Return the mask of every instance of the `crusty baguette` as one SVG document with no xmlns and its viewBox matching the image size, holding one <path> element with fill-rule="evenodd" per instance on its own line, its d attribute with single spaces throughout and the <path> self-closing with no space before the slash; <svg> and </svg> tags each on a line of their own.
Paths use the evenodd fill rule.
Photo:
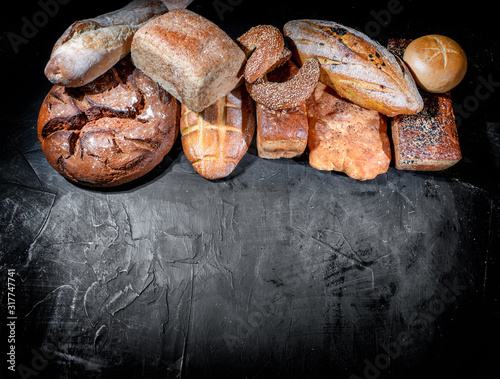
<svg viewBox="0 0 500 379">
<path fill-rule="evenodd" d="M 308 129 L 307 108 L 304 102 L 295 107 L 281 110 L 273 110 L 259 103 L 256 104 L 257 124 L 256 142 L 258 154 L 261 158 L 273 159 L 284 158 L 291 158 L 301 155 L 307 147 Z M 297 73 L 299 69 L 290 59 L 286 64 L 267 74 L 269 81 L 276 82 L 280 82 L 287 81 Z"/>
<path fill-rule="evenodd" d="M 422 89 L 420 91 L 423 99 L 424 107 L 422 111 L 415 115 L 401 115 L 394 117 L 391 121 L 391 129 L 394 148 L 394 159 L 396 168 L 402 170 L 435 171 L 447 169 L 457 163 L 462 158 L 461 153 L 452 102 L 450 92 L 440 93 L 430 93 Z M 388 44 L 389 50 L 398 55 L 403 56 L 405 49 L 412 40 L 406 39 L 390 39 Z"/>
<path fill-rule="evenodd" d="M 158 82 L 161 86 L 192 111 L 199 112 L 213 104 L 220 98 L 226 95 L 238 85 L 242 76 L 243 67 L 246 60 L 245 54 L 231 38 L 213 22 L 191 11 L 184 9 L 176 9 L 149 22 L 134 35 L 131 51 L 131 55 L 134 65 Z"/>
<path fill-rule="evenodd" d="M 161 0 L 134 0 L 123 8 L 89 19 L 78 21 L 69 26 L 56 43 L 52 51 L 50 59 L 45 68 L 45 74 L 50 81 L 55 84 L 68 87 L 78 87 L 89 83 L 105 72 L 129 53 L 134 33 L 145 23 L 151 19 L 167 11 L 166 7 Z"/>
<path fill-rule="evenodd" d="M 313 57 L 317 57 L 321 65 L 320 81 L 334 89 L 341 96 L 363 107 L 375 110 L 388 116 L 394 116 L 398 114 L 414 114 L 419 112 L 423 106 L 422 100 L 411 73 L 401 59 L 396 57 L 385 48 L 362 33 L 356 30 L 334 22 L 315 20 L 295 20 L 287 23 L 284 27 L 284 35 L 289 38 L 290 47 L 295 59 L 301 64 Z"/>
<path fill-rule="evenodd" d="M 307 103 L 309 122 L 309 162 L 311 166 L 319 170 L 338 171 L 346 173 L 349 177 L 360 180 L 369 180 L 387 171 L 391 160 L 390 142 L 387 133 L 387 122 L 385 116 L 376 111 L 363 108 L 338 96 L 334 90 L 319 82 L 313 95 L 308 99 Z"/>
<path fill-rule="evenodd" d="M 253 137 L 255 129 L 255 109 L 253 101 L 246 91 L 245 86 L 241 85 L 201 112 L 195 112 L 190 110 L 183 104 L 181 108 L 181 120 L 180 124 L 181 140 L 184 153 L 195 169 L 202 176 L 211 180 L 225 177 L 232 172 L 247 151 Z"/>
</svg>

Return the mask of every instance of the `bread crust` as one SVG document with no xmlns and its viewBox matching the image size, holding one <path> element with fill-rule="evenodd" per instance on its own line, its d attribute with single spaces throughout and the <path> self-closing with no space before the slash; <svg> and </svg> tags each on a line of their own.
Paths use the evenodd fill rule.
<svg viewBox="0 0 500 379">
<path fill-rule="evenodd" d="M 256 104 L 257 126 L 256 142 L 259 157 L 268 159 L 291 158 L 299 156 L 304 152 L 307 146 L 308 132 L 308 124 L 306 104 L 305 101 L 293 108 L 289 108 L 281 110 L 274 110 L 258 103 Z M 299 69 L 293 62 L 288 61 L 285 65 L 276 69 L 268 74 L 268 79 L 273 82 L 284 82 L 295 76 Z"/>
<path fill-rule="evenodd" d="M 391 121 L 391 131 L 394 148 L 394 160 L 396 168 L 402 170 L 435 171 L 444 170 L 458 163 L 462 157 L 453 109 L 453 105 L 450 92 L 440 93 L 431 93 L 420 89 L 424 104 L 423 110 L 418 115 L 401 115 L 394 117 Z M 403 56 L 405 50 L 412 40 L 408 39 L 389 39 L 388 48 L 395 54 Z"/>
<path fill-rule="evenodd" d="M 391 152 L 389 139 L 387 135 L 387 122 L 385 116 L 376 111 L 363 108 L 337 95 L 334 90 L 320 83 L 307 103 L 309 123 L 309 162 L 312 167 L 321 170 L 345 172 L 349 177 L 359 180 L 369 180 L 387 171 L 391 160 Z"/>
<path fill-rule="evenodd" d="M 104 73 L 120 60 L 130 53 L 131 44 L 134 33 L 146 22 L 155 17 L 166 12 L 168 8 L 159 0 L 136 0 L 118 10 L 101 15 L 91 19 L 77 21 L 70 25 L 56 42 L 44 71 L 47 78 L 54 84 L 69 87 L 76 87 L 86 85 Z"/>
<path fill-rule="evenodd" d="M 132 42 L 131 55 L 134 64 L 160 84 L 165 89 L 182 103 L 195 112 L 200 112 L 227 94 L 239 84 L 246 59 L 245 54 L 231 38 L 215 24 L 200 15 L 185 9 L 177 9 L 155 19 L 148 23 L 135 34 Z"/>
<path fill-rule="evenodd" d="M 206 108 L 201 112 L 194 112 L 182 104 L 181 111 L 180 131 L 183 150 L 187 158 L 200 175 L 211 180 L 223 178 L 229 175 L 236 167 L 250 146 L 255 130 L 255 106 L 244 86 L 240 85 L 227 95 L 221 98 L 214 104 Z"/>
<path fill-rule="evenodd" d="M 242 47 L 248 59 L 244 69 L 244 77 L 247 82 L 252 83 L 269 71 L 279 61 L 282 56 L 284 47 L 284 39 L 279 29 L 270 25 L 260 25 L 253 27 L 237 39 L 238 44 Z"/>
<path fill-rule="evenodd" d="M 433 34 L 420 37 L 412 41 L 407 47 L 402 55 L 403 59 L 410 69 L 419 87 L 428 92 L 435 93 L 443 93 L 449 91 L 455 87 L 461 82 L 465 75 L 467 70 L 467 58 L 464 51 L 457 42 L 446 36 Z"/>
<path fill-rule="evenodd" d="M 176 100 L 127 60 L 122 60 L 104 75 L 85 86 L 74 89 L 57 85 L 53 86 L 42 104 L 38 119 L 38 137 L 43 151 L 49 163 L 62 175 L 68 179 L 83 185 L 94 187 L 107 187 L 120 185 L 141 177 L 158 165 L 170 150 L 177 136 L 180 105 Z"/>
<path fill-rule="evenodd" d="M 401 59 L 397 58 L 385 48 L 362 33 L 356 30 L 334 22 L 318 20 L 294 20 L 287 23 L 284 27 L 284 34 L 289 40 L 291 49 L 295 59 L 301 64 L 311 58 L 316 57 L 321 65 L 320 81 L 331 87 L 341 96 L 363 107 L 375 110 L 388 116 L 394 116 L 398 114 L 416 114 L 423 108 L 423 103 L 411 73 Z"/>
</svg>

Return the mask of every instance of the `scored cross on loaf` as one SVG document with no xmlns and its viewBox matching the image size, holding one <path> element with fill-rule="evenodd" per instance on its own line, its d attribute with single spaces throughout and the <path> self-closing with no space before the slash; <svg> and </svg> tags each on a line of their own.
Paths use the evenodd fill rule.
<svg viewBox="0 0 500 379">
<path fill-rule="evenodd" d="M 214 104 L 200 112 L 195 112 L 182 105 L 180 126 L 182 146 L 187 158 L 199 174 L 208 179 L 217 179 L 225 177 L 233 171 L 248 149 L 255 130 L 255 117 L 252 100 L 246 91 L 245 86 L 239 86 L 227 95 L 222 97 Z"/>
</svg>

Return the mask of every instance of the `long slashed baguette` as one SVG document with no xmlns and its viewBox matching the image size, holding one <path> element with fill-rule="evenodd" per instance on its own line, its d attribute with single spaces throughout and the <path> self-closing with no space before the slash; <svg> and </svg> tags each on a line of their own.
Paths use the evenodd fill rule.
<svg viewBox="0 0 500 379">
<path fill-rule="evenodd" d="M 378 43 L 362 33 L 356 30 L 331 21 L 311 20 L 304 19 L 291 21 L 284 26 L 284 33 L 289 39 L 291 49 L 296 60 L 301 64 L 315 56 L 321 64 L 320 81 L 331 87 L 341 96 L 363 107 L 375 110 L 388 116 L 394 116 L 400 114 L 415 114 L 422 110 L 423 102 L 410 71 L 403 62 Z"/>
<path fill-rule="evenodd" d="M 89 83 L 104 73 L 130 52 L 131 43 L 135 32 L 145 23 L 157 16 L 167 12 L 167 8 L 162 0 L 134 0 L 123 8 L 89 19 L 77 21 L 70 25 L 57 41 L 52 51 L 50 59 L 45 69 L 45 74 L 52 83 L 67 87 L 78 87 Z"/>
</svg>

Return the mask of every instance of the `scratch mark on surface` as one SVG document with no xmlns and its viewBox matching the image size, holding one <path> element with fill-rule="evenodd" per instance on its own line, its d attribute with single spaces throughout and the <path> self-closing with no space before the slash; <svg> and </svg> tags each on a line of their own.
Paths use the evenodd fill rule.
<svg viewBox="0 0 500 379">
<path fill-rule="evenodd" d="M 483 283 L 483 299 L 486 295 L 487 276 L 488 274 L 488 263 L 490 254 L 491 246 L 491 236 L 492 222 L 494 209 L 493 208 L 493 200 L 490 200 L 490 212 L 488 224 L 488 241 L 486 251 L 485 263 L 485 267 Z"/>
<path fill-rule="evenodd" d="M 27 251 L 29 252 L 28 257 L 28 258 L 24 264 L 29 265 L 32 259 L 32 248 L 36 243 L 40 235 L 42 234 L 46 227 L 54 206 L 56 198 L 56 195 L 53 193 L 45 191 L 42 191 L 52 195 L 52 198 L 50 206 L 48 211 L 43 221 L 42 225 L 29 246 L 28 245 Z"/>
<path fill-rule="evenodd" d="M 338 255 L 340 255 L 351 261 L 356 264 L 361 265 L 362 265 L 363 262 L 356 255 L 356 259 L 346 254 L 342 253 L 329 244 L 316 237 L 312 236 L 311 238 L 315 241 L 319 243 L 323 246 L 326 247 L 333 252 Z"/>
<path fill-rule="evenodd" d="M 87 370 L 100 372 L 101 370 L 105 365 L 104 361 L 102 359 L 101 361 L 91 360 L 84 359 L 73 355 L 56 351 L 55 350 L 54 354 L 64 359 L 65 362 L 73 362 L 80 365 L 84 366 Z"/>
<path fill-rule="evenodd" d="M 276 176 L 286 169 L 283 167 L 281 168 L 277 171 L 272 173 L 272 174 L 265 176 L 262 177 L 258 179 L 259 181 L 263 180 L 267 180 L 268 179 Z"/>
<path fill-rule="evenodd" d="M 390 188 L 399 195 L 400 195 L 403 200 L 414 210 L 416 209 L 414 205 L 407 196 L 398 189 L 394 184 L 389 181 L 387 183 Z"/>
<path fill-rule="evenodd" d="M 180 373 L 180 379 L 184 378 L 187 367 L 186 362 L 188 345 L 189 339 L 190 330 L 192 315 L 192 311 L 194 299 L 194 278 L 195 274 L 194 271 L 195 266 L 193 264 L 191 267 L 191 290 L 189 308 L 187 320 L 187 327 L 185 336 L 184 340 L 182 357 Z"/>
<path fill-rule="evenodd" d="M 35 303 L 32 308 L 26 315 L 25 317 L 27 317 L 34 311 L 37 306 L 43 303 L 53 294 L 63 289 L 68 289 L 68 288 L 74 291 L 75 292 L 77 292 L 77 290 L 73 287 L 68 284 L 64 285 L 62 285 L 58 287 L 45 296 L 43 299 Z"/>
</svg>

